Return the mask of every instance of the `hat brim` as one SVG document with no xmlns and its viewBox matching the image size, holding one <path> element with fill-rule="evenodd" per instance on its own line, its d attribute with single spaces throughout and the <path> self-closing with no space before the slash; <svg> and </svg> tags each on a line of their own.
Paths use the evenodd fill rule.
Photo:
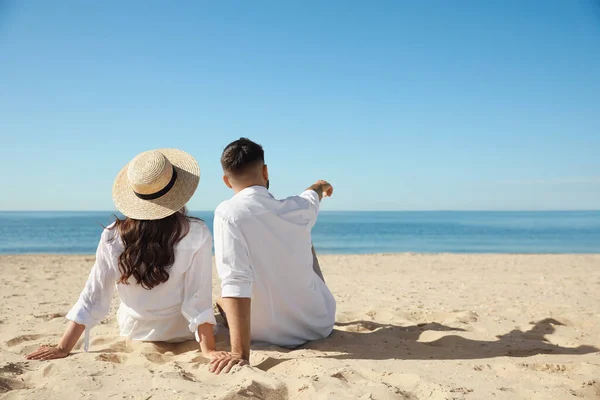
<svg viewBox="0 0 600 400">
<path fill-rule="evenodd" d="M 155 220 L 167 217 L 181 210 L 191 198 L 196 190 L 200 179 L 200 169 L 198 163 L 189 153 L 176 149 L 159 149 L 158 151 L 166 157 L 177 171 L 177 178 L 174 185 L 165 195 L 153 200 L 143 200 L 137 197 L 127 175 L 128 164 L 121 170 L 114 181 L 112 194 L 114 203 L 119 212 L 130 218 L 138 220 Z"/>
</svg>

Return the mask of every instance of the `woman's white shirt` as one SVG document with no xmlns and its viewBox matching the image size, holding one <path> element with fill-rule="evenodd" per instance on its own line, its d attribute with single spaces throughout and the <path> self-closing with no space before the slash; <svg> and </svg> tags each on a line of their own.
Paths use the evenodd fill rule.
<svg viewBox="0 0 600 400">
<path fill-rule="evenodd" d="M 197 338 L 197 327 L 205 323 L 216 324 L 212 306 L 212 239 L 209 229 L 201 220 L 191 220 L 189 233 L 175 246 L 175 260 L 173 265 L 167 269 L 170 279 L 149 290 L 142 288 L 132 276 L 129 280 L 129 284 L 116 284 L 121 275 L 118 265 L 118 258 L 124 249 L 122 241 L 116 229 L 111 226 L 103 232 L 96 253 L 96 260 L 79 299 L 67 315 L 67 319 L 86 326 L 85 349 L 89 347 L 89 331 L 105 317 L 109 310 L 115 286 L 120 299 L 120 304 L 117 317 L 122 336 L 137 340 L 150 341 L 182 341 Z"/>
</svg>

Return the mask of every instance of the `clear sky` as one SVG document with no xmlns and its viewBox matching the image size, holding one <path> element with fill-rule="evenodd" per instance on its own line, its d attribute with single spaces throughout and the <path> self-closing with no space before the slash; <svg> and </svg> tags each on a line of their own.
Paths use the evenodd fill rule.
<svg viewBox="0 0 600 400">
<path fill-rule="evenodd" d="M 600 5 L 592 0 L 404 1 L 56 1 L 0 0 L 0 210 L 112 210 L 111 187 L 116 173 L 139 152 L 160 147 L 179 147 L 196 156 L 202 168 L 201 186 L 189 205 L 192 210 L 210 210 L 231 194 L 222 182 L 219 157 L 225 145 L 243 135 L 264 145 L 271 174 L 272 193 L 280 197 L 297 193 L 319 178 L 332 181 L 337 193 L 323 207 L 330 210 L 503 210 L 600 209 Z"/>
</svg>

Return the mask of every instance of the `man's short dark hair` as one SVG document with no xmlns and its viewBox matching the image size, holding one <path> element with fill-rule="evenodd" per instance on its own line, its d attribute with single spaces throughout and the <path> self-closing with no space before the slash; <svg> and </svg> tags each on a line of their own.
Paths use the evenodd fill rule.
<svg viewBox="0 0 600 400">
<path fill-rule="evenodd" d="M 241 176 L 245 174 L 249 168 L 254 167 L 260 163 L 264 164 L 264 151 L 262 146 L 246 138 L 241 138 L 226 146 L 221 157 L 221 164 L 225 173 L 235 176 Z"/>
</svg>

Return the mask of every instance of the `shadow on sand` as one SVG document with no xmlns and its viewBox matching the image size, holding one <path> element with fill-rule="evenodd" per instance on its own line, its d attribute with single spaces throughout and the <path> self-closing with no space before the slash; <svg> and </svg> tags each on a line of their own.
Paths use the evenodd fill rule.
<svg viewBox="0 0 600 400">
<path fill-rule="evenodd" d="M 375 360 L 396 359 L 418 360 L 433 359 L 437 360 L 480 359 L 498 357 L 526 357 L 538 354 L 565 354 L 578 355 L 599 352 L 597 347 L 582 345 L 574 348 L 564 347 L 550 343 L 544 336 L 555 332 L 555 326 L 564 325 L 556 320 L 548 318 L 537 322 L 532 322 L 533 327 L 526 331 L 514 330 L 506 334 L 497 336 L 498 340 L 491 341 L 473 340 L 457 335 L 447 334 L 431 341 L 419 341 L 422 334 L 429 331 L 440 332 L 465 332 L 464 329 L 446 326 L 438 323 L 431 323 L 405 327 L 378 323 L 371 321 L 358 321 L 335 324 L 345 330 L 335 329 L 329 338 L 309 343 L 300 348 L 322 351 L 344 353 L 327 357 L 342 359 L 371 359 Z"/>
<path fill-rule="evenodd" d="M 386 360 L 392 359 L 415 360 L 459 360 L 482 359 L 500 357 L 527 357 L 539 354 L 578 355 L 600 352 L 598 348 L 586 345 L 575 347 L 565 347 L 550 343 L 546 337 L 556 331 L 556 326 L 565 326 L 555 319 L 548 318 L 532 323 L 531 329 L 525 331 L 513 330 L 505 334 L 497 336 L 497 340 L 474 340 L 458 335 L 462 333 L 469 335 L 465 329 L 448 326 L 436 322 L 409 326 L 399 326 L 362 320 L 336 324 L 336 328 L 328 338 L 312 342 L 291 350 L 269 345 L 265 346 L 291 356 L 297 350 L 317 350 L 325 353 L 314 357 L 345 359 Z M 189 352 L 198 352 L 198 345 L 194 340 L 180 343 L 172 343 L 156 342 L 152 343 L 152 350 L 162 355 L 166 354 L 177 355 Z M 100 353 L 131 352 L 133 348 L 125 341 L 118 341 L 107 348 L 94 351 Z M 269 358 L 256 367 L 265 371 L 292 358 Z M 252 349 L 257 350 L 264 346 L 254 343 Z M 228 341 L 221 337 L 219 342 L 227 346 Z"/>
</svg>

